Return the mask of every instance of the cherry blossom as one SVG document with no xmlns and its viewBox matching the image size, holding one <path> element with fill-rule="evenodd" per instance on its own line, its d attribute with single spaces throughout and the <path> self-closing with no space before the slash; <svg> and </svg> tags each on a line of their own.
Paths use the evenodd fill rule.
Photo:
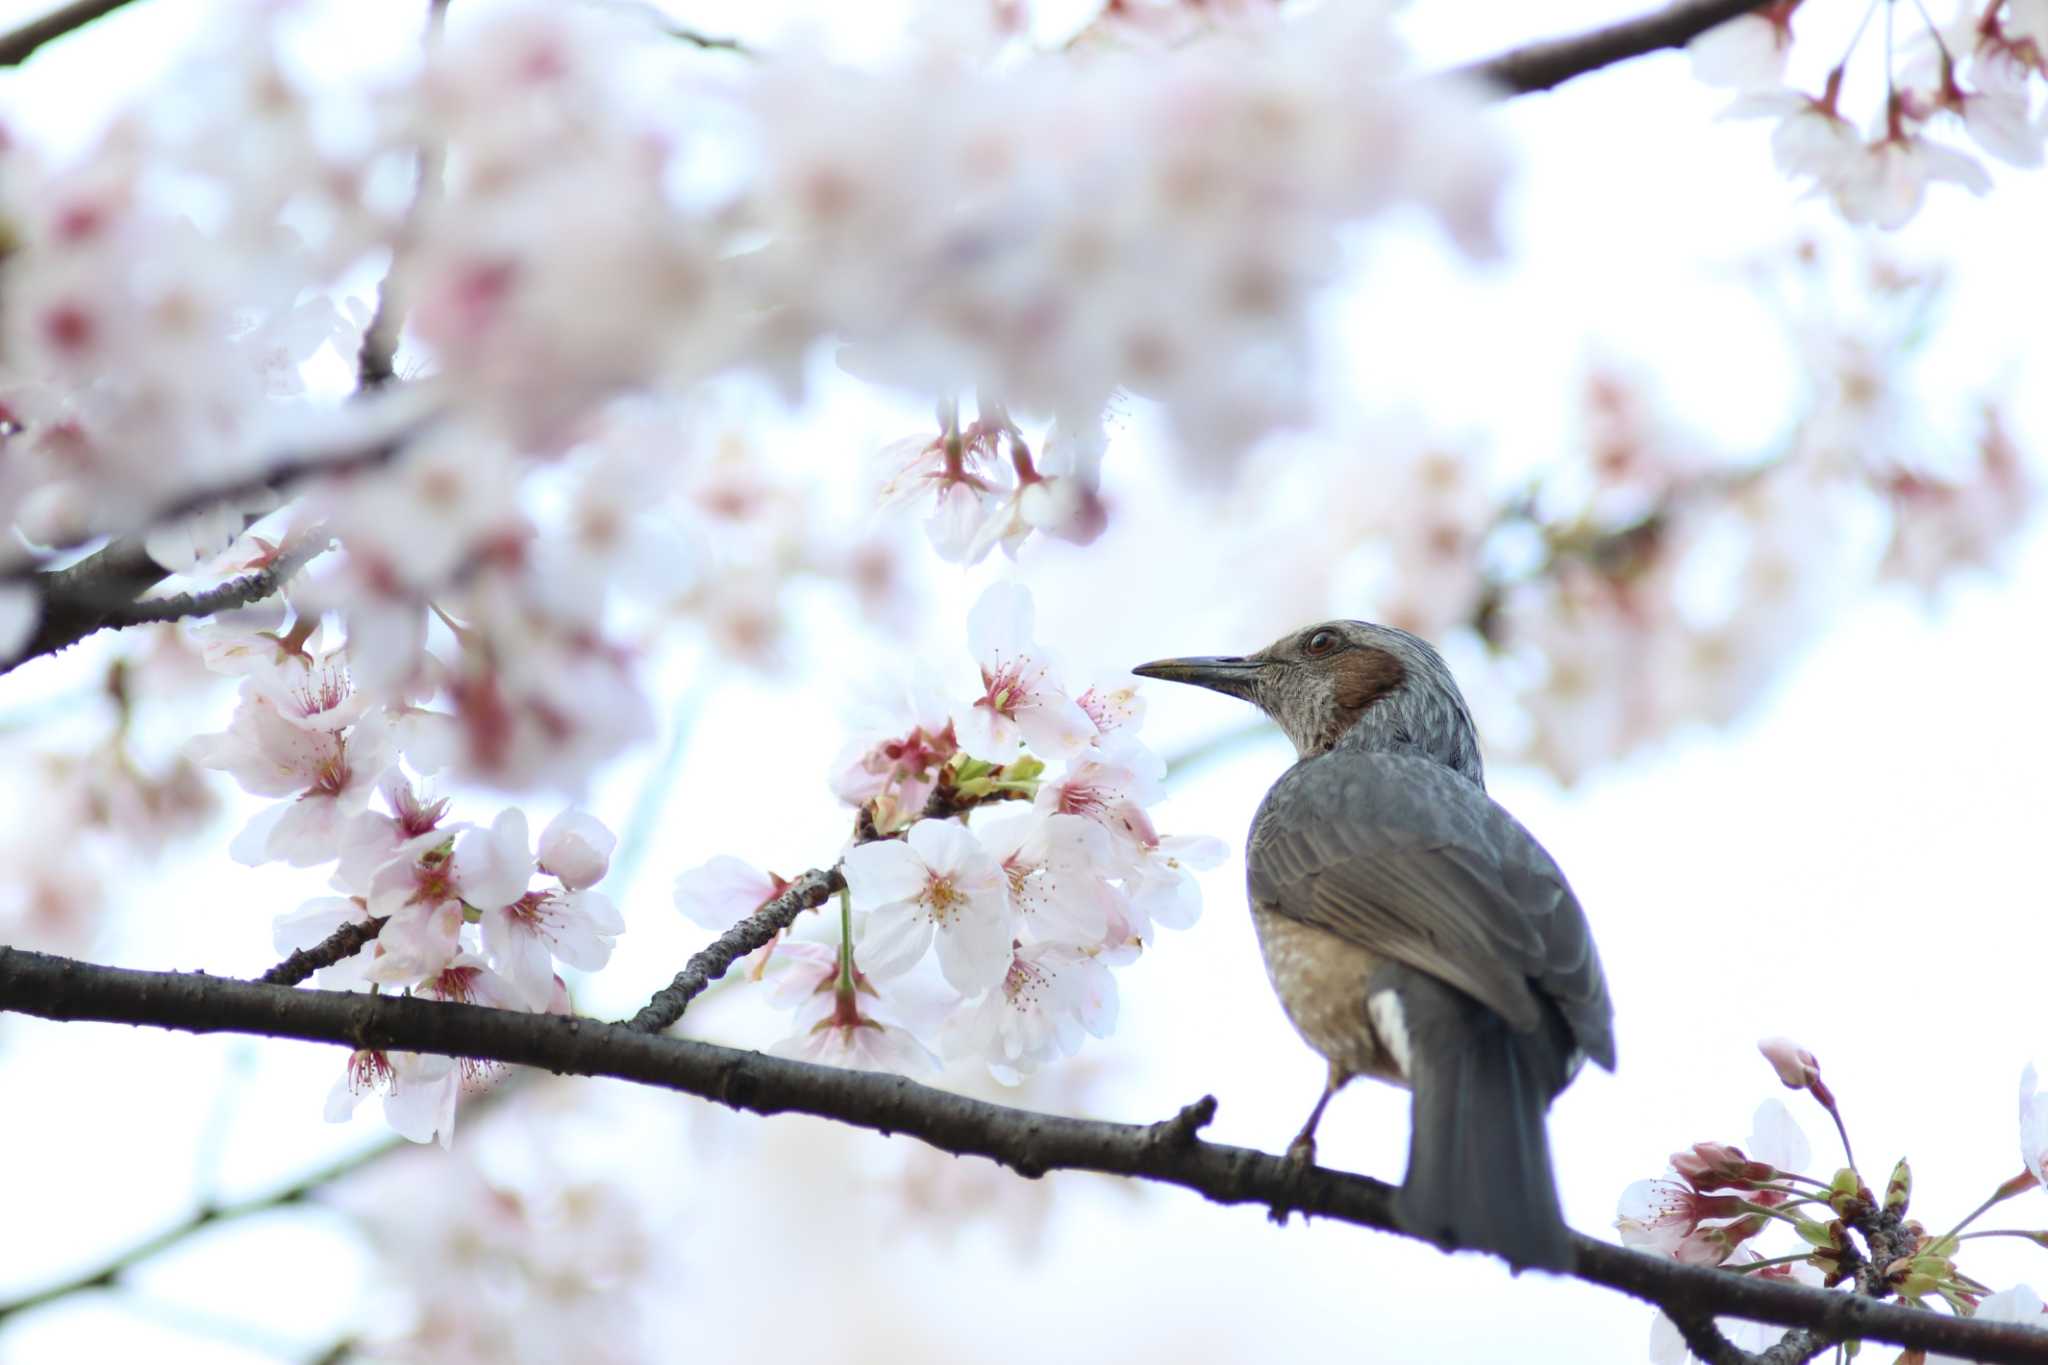
<svg viewBox="0 0 2048 1365">
<path fill-rule="evenodd" d="M 968 747 L 979 756 L 1001 761 L 1022 742 L 1046 758 L 1065 758 L 1083 749 L 1097 733 L 1086 712 L 1049 680 L 1053 668 L 1032 640 L 1033 610 L 1028 592 L 1016 584 L 997 584 L 985 591 L 969 614 L 969 641 L 981 670 L 983 693 L 960 722 L 968 734 Z"/>
<path fill-rule="evenodd" d="M 2048 1187 L 2048 1095 L 2037 1094 L 2037 1071 L 2030 1062 L 2022 1072 L 2019 1096 L 2019 1112 L 2021 1155 L 2027 1169 L 2043 1187 Z"/>
<path fill-rule="evenodd" d="M 393 1130 L 416 1144 L 437 1141 L 445 1148 L 451 1144 L 461 1083 L 460 1062 L 456 1059 L 422 1054 L 359 1050 L 351 1054 L 343 1074 L 328 1097 L 324 1115 L 330 1123 L 350 1120 L 362 1099 L 373 1093 L 381 1097 L 384 1116 Z"/>
<path fill-rule="evenodd" d="M 1694 77 L 1707 83 L 1744 89 L 1772 87 L 1781 82 L 1792 41 L 1791 20 L 1799 0 L 1782 1 L 1714 27 L 1694 38 L 1685 46 Z"/>
<path fill-rule="evenodd" d="M 786 889 L 789 882 L 732 856 L 722 855 L 679 875 L 673 892 L 677 908 L 693 922 L 721 933 Z"/>
<path fill-rule="evenodd" d="M 617 841 L 610 830 L 589 813 L 573 809 L 563 810 L 542 832 L 537 851 L 538 869 L 557 878 L 568 891 L 582 891 L 606 877 Z"/>
<path fill-rule="evenodd" d="M 997 1079 L 1013 1085 L 1035 1068 L 1077 1051 L 1083 1032 L 1104 1038 L 1114 1026 L 1117 1005 L 1116 986 L 1111 969 L 1089 951 L 1059 943 L 1040 943 L 1018 947 L 1001 982 L 953 1015 L 943 1042 L 946 1056 L 984 1059 Z"/>
<path fill-rule="evenodd" d="M 869 912 L 869 929 L 861 951 L 862 966 L 872 976 L 887 977 L 906 971 L 936 942 L 940 966 L 948 982 L 963 992 L 977 992 L 998 980 L 1007 969 L 1014 928 L 1006 878 L 1000 866 L 966 828 L 944 820 L 920 820 L 899 840 L 876 841 L 851 848 L 844 859 L 844 873 L 855 907 Z"/>
<path fill-rule="evenodd" d="M 1123 894 L 1110 880 L 1117 868 L 1109 837 L 1101 827 L 1076 815 L 1056 814 L 1046 817 L 1035 812 L 987 821 L 978 834 L 984 845 L 999 858 L 1022 934 L 1036 942 L 1102 944 L 1121 907 Z"/>
<path fill-rule="evenodd" d="M 243 685 L 240 703 L 227 732 L 194 738 L 188 751 L 197 763 L 228 771 L 245 790 L 260 796 L 292 796 L 292 801 L 257 812 L 231 846 L 231 855 L 250 865 L 277 859 L 308 867 L 337 857 L 342 830 L 359 812 L 392 753 L 388 732 L 380 717 L 363 717 L 347 688 L 332 670 L 302 674 L 282 689 L 273 679 L 249 678 Z"/>
</svg>

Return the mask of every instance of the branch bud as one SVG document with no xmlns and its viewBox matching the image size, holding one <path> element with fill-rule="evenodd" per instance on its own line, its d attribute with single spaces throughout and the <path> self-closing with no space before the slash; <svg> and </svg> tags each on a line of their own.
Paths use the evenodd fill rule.
<svg viewBox="0 0 2048 1365">
<path fill-rule="evenodd" d="M 1883 1204 L 1885 1212 L 1903 1214 L 1908 1208 L 1911 1194 L 1912 1178 L 1907 1159 L 1901 1158 L 1895 1165 L 1887 1183 Z"/>
</svg>

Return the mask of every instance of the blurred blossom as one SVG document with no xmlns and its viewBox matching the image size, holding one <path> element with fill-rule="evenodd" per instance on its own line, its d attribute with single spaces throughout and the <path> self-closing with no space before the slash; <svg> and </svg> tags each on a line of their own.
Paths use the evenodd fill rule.
<svg viewBox="0 0 2048 1365">
<path fill-rule="evenodd" d="M 1743 91 L 1728 113 L 1778 119 L 1772 151 L 1783 173 L 1811 181 L 1848 221 L 1894 230 L 1915 218 L 1933 183 L 1955 183 L 1981 196 L 1993 182 L 1977 158 L 1929 135 L 1959 131 L 1986 153 L 2017 167 L 2042 165 L 2048 119 L 2035 119 L 2036 77 L 2048 77 L 2033 0 L 2008 5 L 2002 0 L 1961 0 L 1951 21 L 1938 25 L 1926 7 L 1898 11 L 1885 21 L 1916 25 L 1909 34 L 1877 44 L 1854 44 L 1828 73 L 1819 95 L 1781 84 L 1794 35 L 1795 0 L 1773 4 L 1702 34 L 1688 45 L 1696 77 Z M 1843 109 L 1845 77 L 1852 67 L 1876 67 L 1884 97 L 1866 117 Z"/>
<path fill-rule="evenodd" d="M 2021 1154 L 2027 1169 L 2044 1188 L 2048 1188 L 2048 1095 L 2037 1094 L 2037 1071 L 2031 1061 L 2022 1072 L 2019 1096 L 2019 1115 Z"/>
<path fill-rule="evenodd" d="M 1724 725 L 1751 708 L 1858 588 L 1897 580 L 1934 599 L 1962 576 L 2002 565 L 2039 507 L 2040 474 L 2011 438 L 2003 403 L 1989 401 L 1963 431 L 1931 427 L 1910 364 L 1941 277 L 1872 259 L 1851 280 L 1809 251 L 1758 268 L 1758 291 L 1775 301 L 1804 370 L 1802 405 L 1785 440 L 1771 450 L 1733 456 L 1665 417 L 1646 382 L 1611 362 L 1592 366 L 1585 385 L 1583 439 L 1527 486 L 1504 486 L 1474 454 L 1430 435 L 1411 419 L 1365 419 L 1358 430 L 1272 446 L 1248 467 L 1231 506 L 1230 594 L 1247 604 L 1247 633 L 1260 634 L 1331 614 L 1386 620 L 1460 650 L 1460 679 L 1481 710 L 1509 722 L 1487 734 L 1493 750 L 1540 766 L 1566 782 L 1656 743 L 1692 721 Z M 1370 449 L 1375 479 L 1337 478 L 1358 445 Z"/>
</svg>

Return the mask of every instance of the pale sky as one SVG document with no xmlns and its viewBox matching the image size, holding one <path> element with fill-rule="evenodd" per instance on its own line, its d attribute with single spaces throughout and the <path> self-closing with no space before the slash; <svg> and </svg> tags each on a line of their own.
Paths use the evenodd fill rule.
<svg viewBox="0 0 2048 1365">
<path fill-rule="evenodd" d="M 1557 855 L 1591 916 L 1616 1000 L 1620 1072 L 1584 1074 L 1553 1110 L 1552 1139 L 1570 1222 L 1608 1236 L 1619 1191 L 1696 1139 L 1742 1139 L 1760 1100 L 1783 1095 L 1825 1163 L 1838 1154 L 1823 1114 L 1778 1088 L 1754 1040 L 1787 1033 L 1818 1054 L 1872 1180 L 1908 1154 L 1925 1221 L 1953 1220 L 2019 1167 L 2015 1094 L 2021 1065 L 2046 1051 L 2039 987 L 2038 759 L 2048 748 L 2040 686 L 2048 540 L 2034 533 L 2009 579 L 1967 584 L 1933 615 L 1896 593 L 1869 600 L 1835 625 L 1765 704 L 1729 732 L 1692 731 L 1569 792 L 1531 772 L 1498 768 L 1492 789 Z M 1096 1178 L 1061 1178 L 1043 1248 L 1023 1258 L 985 1224 L 943 1237 L 876 1226 L 819 1194 L 896 1169 L 901 1146 L 806 1120 L 729 1119 L 692 1100 L 659 1095 L 638 1104 L 682 1116 L 690 1137 L 646 1119 L 647 1142 L 604 1157 L 687 1206 L 668 1302 L 700 1358 L 1103 1360 L 1287 1358 L 1336 1349 L 1358 1359 L 1642 1360 L 1650 1310 L 1610 1293 L 1343 1226 L 1271 1228 L 1257 1210 L 1218 1210 L 1179 1190 L 1131 1195 Z M 1502 108 L 1521 157 L 1505 264 L 1475 271 L 1415 229 L 1362 240 L 1357 282 L 1330 310 L 1365 392 L 1490 435 L 1505 460 L 1538 458 L 1567 441 L 1586 356 L 1629 356 L 1677 412 L 1733 448 L 1769 437 L 1788 397 L 1777 334 L 1728 281 L 1733 265 L 1804 235 L 1849 242 L 1824 205 L 1801 201 L 1769 165 L 1765 125 L 1714 122 L 1724 101 L 1664 55 Z M 196 1170 L 245 1194 L 382 1133 L 373 1104 L 341 1130 L 319 1118 L 340 1052 L 311 1046 L 35 1023 L 0 1019 L 0 1080 L 12 1190 L 0 1250 L 0 1298 L 91 1262 L 188 1208 Z M 1242 837 L 1255 803 L 1291 757 L 1276 737 L 1193 773 L 1160 813 L 1162 828 L 1219 834 L 1234 852 L 1206 881 L 1204 919 L 1121 976 L 1122 1025 L 1086 1052 L 1089 1113 L 1149 1121 L 1206 1092 L 1222 1101 L 1213 1138 L 1281 1151 L 1318 1093 L 1323 1065 L 1287 1028 L 1265 982 L 1242 903 Z M 733 671 L 698 693 L 686 768 L 625 908 L 629 928 L 613 966 L 581 988 L 587 1012 L 629 1013 L 706 937 L 667 905 L 674 873 L 724 851 L 791 873 L 831 855 L 845 822 L 820 780 L 840 741 L 841 679 L 809 676 L 769 685 Z M 368 1262 L 337 1219 L 295 1213 L 198 1243 L 142 1278 L 147 1312 L 88 1297 L 0 1329 L 0 1364 L 135 1355 L 162 1361 L 291 1361 L 318 1352 L 353 1321 Z M 1943 190 L 1891 244 L 1906 256 L 1955 263 L 1948 327 L 1929 367 L 1937 393 L 2009 382 L 2023 445 L 2048 448 L 2041 347 L 2043 175 L 2003 171 L 1989 199 Z M 319 890 L 315 874 L 237 868 L 216 855 L 169 866 L 104 955 L 127 964 L 250 973 L 270 964 L 269 917 Z M 156 69 L 205 4 L 153 0 L 0 80 L 0 108 L 27 135 L 71 140 Z M 1017 571 L 1040 594 L 1040 633 L 1092 668 L 1251 646 L 1221 616 L 1174 603 L 1104 615 L 1091 559 L 1047 550 Z M 1427 61 L 1447 61 L 1636 11 L 1613 0 L 1507 7 L 1434 0 L 1406 25 Z M 1407 1097 L 1361 1081 L 1334 1103 L 1321 1135 L 1324 1164 L 1399 1179 Z M 924 405 L 856 393 L 849 382 L 790 420 L 794 428 L 898 434 Z M 1155 687 L 1148 737 L 1165 752 L 1247 719 L 1225 698 Z M 1963 1262 L 1991 1285 L 2048 1281 L 2040 1250 L 2000 1241 Z M 778 1022 L 736 1001 L 692 1017 L 711 1036 L 765 1047 Z M 764 1282 L 787 1294 L 809 1323 L 844 1323 L 841 1352 L 757 1309 Z M 617 828 L 646 768 L 629 762 L 596 796 Z M 956 608 L 999 570 L 935 570 Z M 2048 1195 L 2035 1192 L 1998 1225 L 2048 1227 Z M 90 672 L 82 650 L 42 671 L 36 693 Z M 687 8 L 708 30 L 744 31 L 733 10 L 711 2 Z M 887 22 L 878 6 L 840 20 L 866 42 Z M 195 1318 L 239 1323 L 230 1345 Z M 1003 1176 L 1004 1200 L 1035 1191 Z"/>
</svg>

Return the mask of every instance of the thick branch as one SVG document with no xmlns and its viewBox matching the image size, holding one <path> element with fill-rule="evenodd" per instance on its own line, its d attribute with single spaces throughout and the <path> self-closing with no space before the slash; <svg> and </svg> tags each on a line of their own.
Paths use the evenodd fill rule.
<svg viewBox="0 0 2048 1365">
<path fill-rule="evenodd" d="M 1659 11 L 1573 36 L 1533 43 L 1457 69 L 1447 74 L 1488 82 L 1507 96 L 1547 91 L 1575 77 L 1663 49 L 1681 47 L 1706 30 L 1762 7 L 1769 0 L 1676 0 Z"/>
<path fill-rule="evenodd" d="M 124 6 L 130 0 L 74 0 L 74 2 L 17 28 L 0 38 L 0 67 L 18 66 L 43 46 Z"/>
<path fill-rule="evenodd" d="M 198 975 L 122 970 L 13 949 L 0 949 L 0 1008 L 56 1020 L 98 1020 L 203 1032 L 237 1032 L 371 1048 L 478 1058 L 566 1073 L 610 1076 L 680 1091 L 760 1114 L 803 1113 L 915 1138 L 943 1151 L 992 1159 L 1030 1177 L 1058 1169 L 1086 1170 L 1180 1185 L 1224 1204 L 1250 1203 L 1396 1232 L 1390 1187 L 1373 1179 L 1315 1168 L 1301 1170 L 1282 1158 L 1196 1139 L 1206 1106 L 1156 1125 L 1129 1125 L 1037 1114 L 929 1088 L 901 1077 L 848 1071 L 641 1032 L 620 1024 L 411 999 L 285 988 Z M 1578 1236 L 1575 1241 L 1575 1276 L 1650 1301 L 1684 1317 L 1724 1315 L 1811 1329 L 1832 1340 L 1878 1340 L 2013 1365 L 2048 1365 L 2048 1333 L 2010 1324 L 1984 1323 L 1833 1292 L 1697 1268 Z"/>
</svg>

